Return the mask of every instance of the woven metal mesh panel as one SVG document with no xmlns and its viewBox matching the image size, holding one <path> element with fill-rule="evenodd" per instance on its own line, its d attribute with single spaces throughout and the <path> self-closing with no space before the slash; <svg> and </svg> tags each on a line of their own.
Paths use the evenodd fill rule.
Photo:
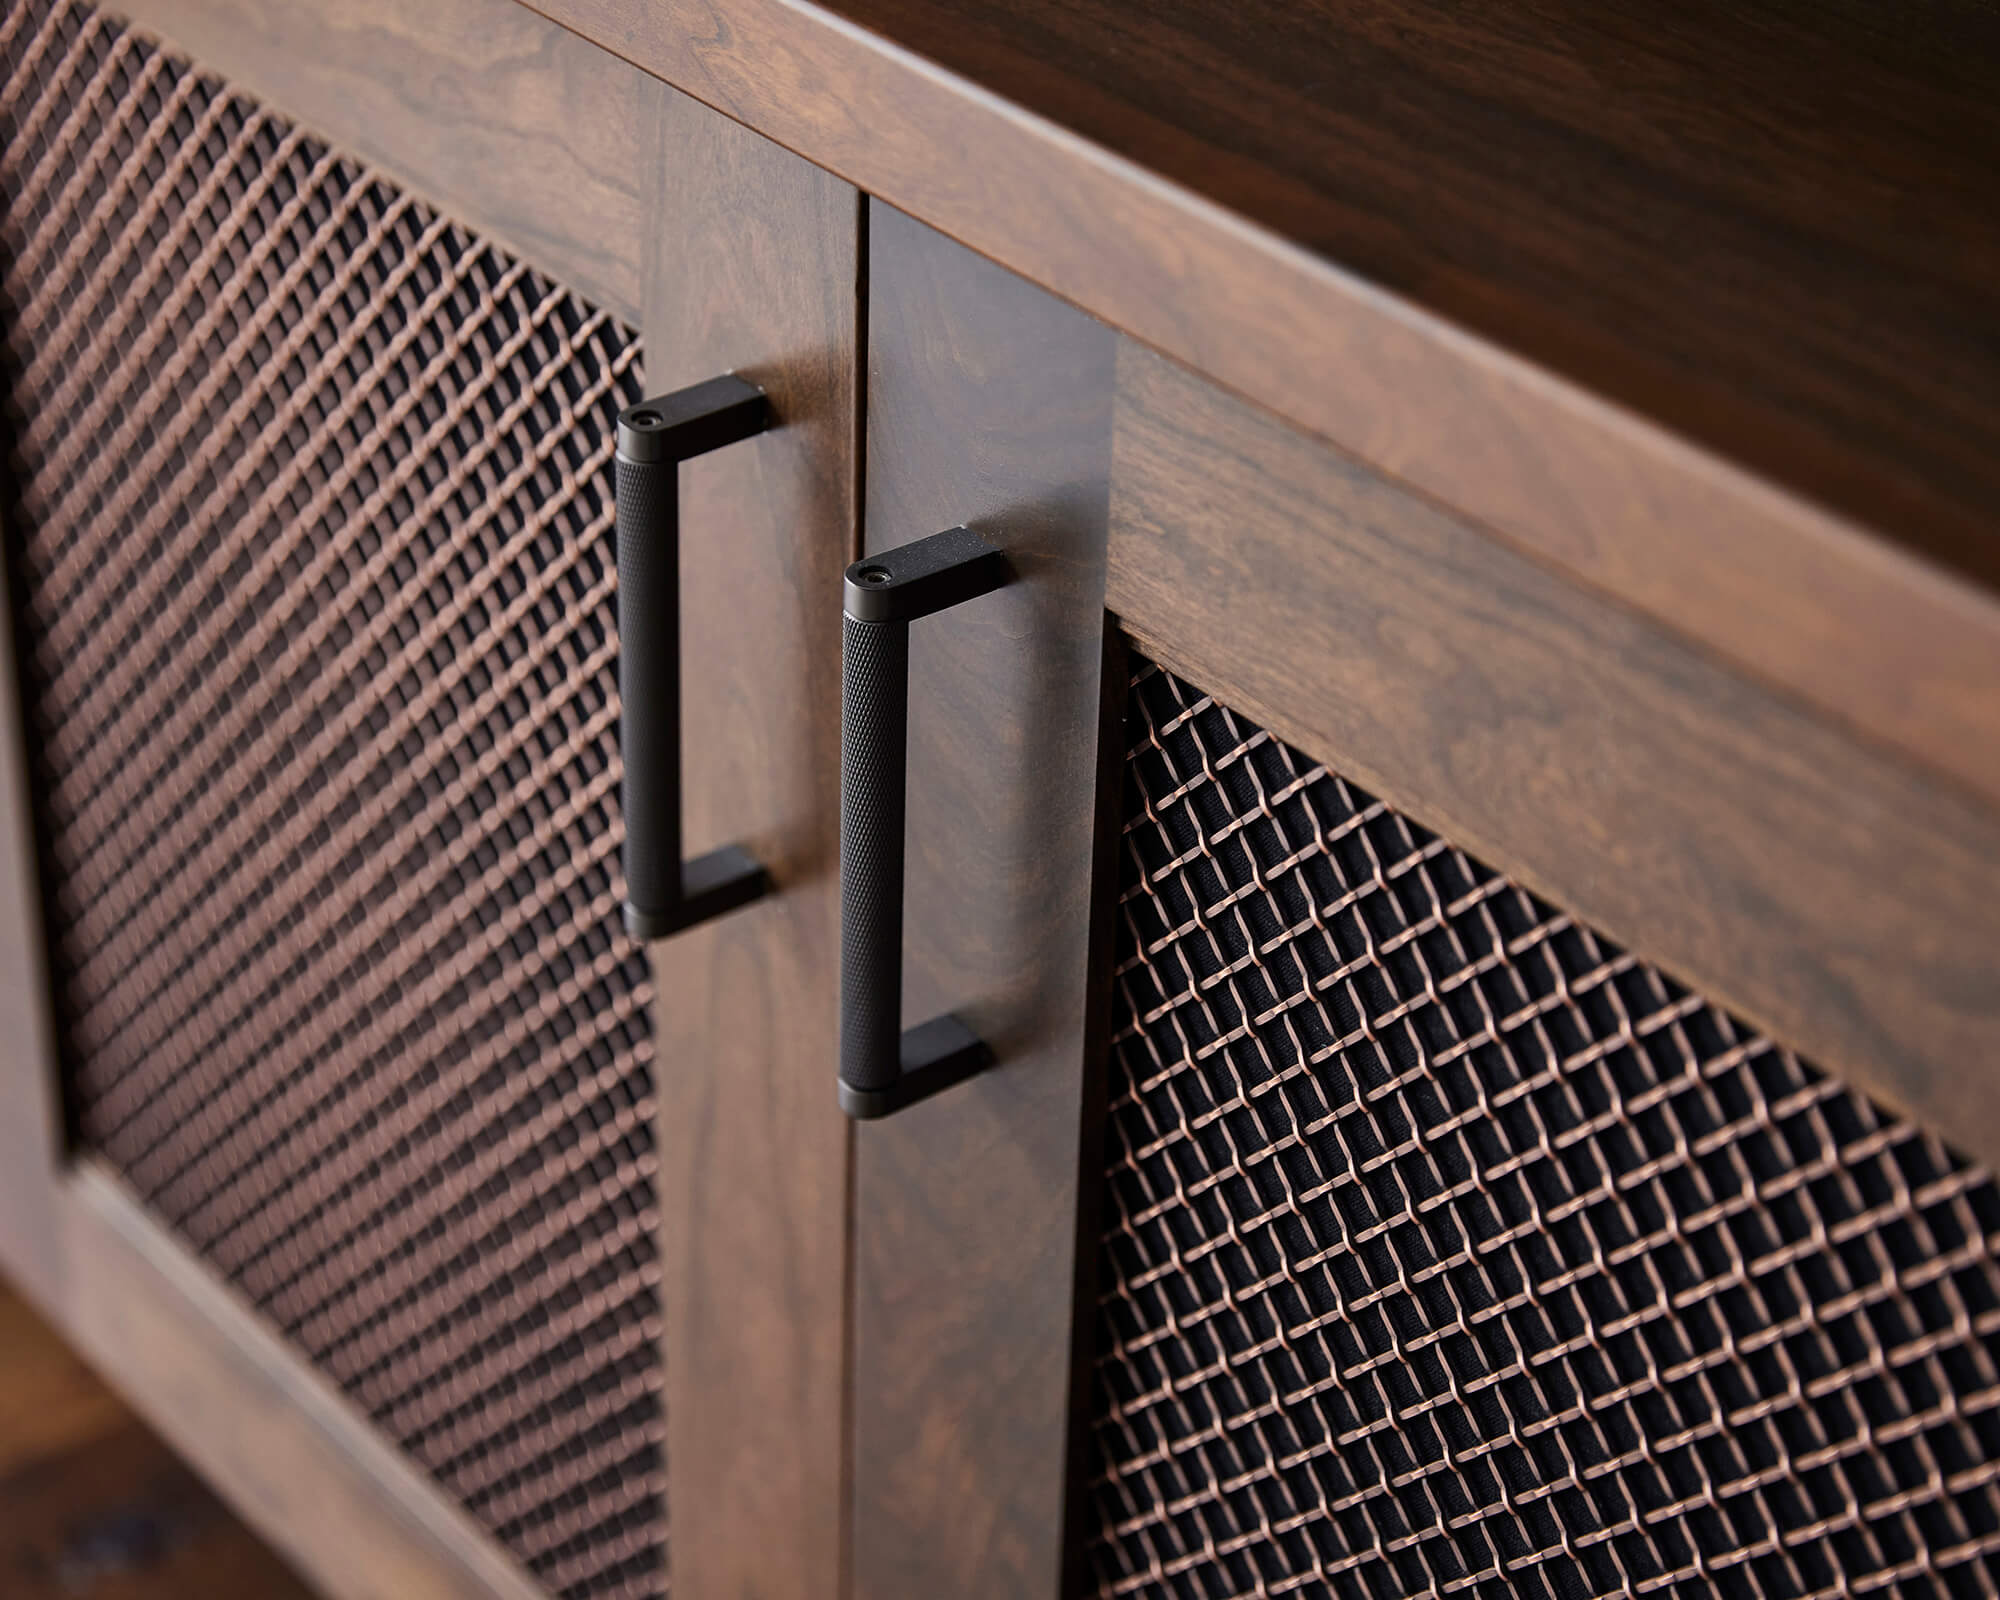
<svg viewBox="0 0 2000 1600">
<path fill-rule="evenodd" d="M 614 321 L 375 175 L 89 8 L 31 0 L 0 20 L 8 352 L 15 452 L 9 550 L 39 764 L 52 937 L 71 1096 L 81 1136 L 383 1428 L 558 1593 L 579 1598 L 664 1592 L 663 1468 L 648 966 L 618 931 L 616 685 L 609 453 L 616 410 L 636 397 L 637 343 Z"/>
<path fill-rule="evenodd" d="M 2000 1538 L 2000 1193 L 1982 1172 L 1164 671 L 1142 666 L 1133 686 L 1094 1432 L 1092 1568 L 1100 1595 L 1993 1595 Z"/>
</svg>

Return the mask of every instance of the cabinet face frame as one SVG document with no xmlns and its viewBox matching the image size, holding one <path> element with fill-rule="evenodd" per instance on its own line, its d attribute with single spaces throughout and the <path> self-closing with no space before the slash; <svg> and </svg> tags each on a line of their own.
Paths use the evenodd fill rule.
<svg viewBox="0 0 2000 1600">
<path fill-rule="evenodd" d="M 1744 674 L 1691 641 L 1493 542 L 1481 529 L 1133 342 L 1113 336 L 1101 606 L 1113 635 L 1663 969 L 1856 1089 L 1939 1130 L 1975 1160 L 2000 1157 L 2000 1125 L 1984 1081 L 2000 1007 L 1990 956 L 2000 945 L 2000 812 Z M 1070 1078 L 1046 1054 L 856 1133 L 855 1592 L 1056 1595 L 1080 1581 L 1076 1509 L 1064 1549 L 1027 1531 L 1057 1526 L 1051 1493 L 1037 1524 L 1021 1507 L 1067 1471 L 1075 1494 L 1081 1441 L 1035 1434 L 1077 1414 L 1088 1372 L 1105 1019 L 1107 951 L 1053 919 L 1041 959 L 1093 976 L 1077 1009 Z M 1005 494 L 1023 471 L 1064 472 L 1049 416 L 1090 417 L 1104 378 L 1075 376 L 1056 406 L 1011 364 L 1046 315 L 1074 355 L 1103 330 L 1025 297 L 1004 340 L 993 304 L 1021 282 L 879 205 L 872 207 L 867 551 L 877 553 L 952 519 L 945 496 L 993 494 L 998 529 L 1013 505 L 1063 497 Z M 1002 760 L 979 746 L 1031 712 L 981 693 L 1022 669 L 989 659 L 924 747 L 913 732 L 926 695 L 973 677 L 982 646 L 971 621 L 912 656 L 911 881 L 908 1025 L 1002 981 L 1006 936 L 950 926 L 949 916 L 994 899 L 984 856 L 1008 852 Z M 1052 845 L 1045 880 L 1094 885 L 1099 915 L 1115 890 L 1121 667 L 1104 667 L 1095 832 Z M 1073 566 L 1039 565 L 1035 580 L 1058 586 L 1092 569 L 1096 531 L 1072 524 Z M 1058 1236 L 1067 1221 L 1079 1243 L 1062 1268 L 1022 1240 Z M 1067 637 L 1015 623 L 1014 648 L 1063 652 Z M 1071 767 L 1093 766 L 1081 718 L 1070 721 Z M 1054 1165 L 1057 1141 L 1078 1154 L 1073 1173 Z M 1039 1092 L 1038 1121 L 1008 1119 Z M 1005 1031 L 1003 998 L 981 1031 Z"/>
<path fill-rule="evenodd" d="M 854 543 L 860 201 L 849 188 L 511 0 L 446 0 L 414 9 L 383 0 L 276 10 L 230 0 L 114 0 L 113 10 L 201 67 L 321 135 L 650 337 L 647 382 L 654 390 L 737 369 L 770 389 L 779 425 L 766 437 L 688 469 L 683 546 L 689 586 L 690 832 L 735 826 L 744 792 L 772 799 L 750 830 L 785 891 L 749 920 L 654 950 L 661 989 L 717 992 L 759 964 L 780 990 L 769 1014 L 831 1038 L 838 759 L 836 591 Z M 544 1588 L 155 1217 L 109 1166 L 66 1145 L 12 612 L 0 604 L 0 1089 L 0 1265 L 101 1371 L 314 1586 L 341 1600 L 538 1600 Z M 666 1094 L 666 1146 L 708 1159 L 666 1177 L 667 1253 L 694 1299 L 668 1303 L 731 1312 L 744 1365 L 716 1377 L 729 1428 L 687 1397 L 676 1408 L 675 1475 L 694 1510 L 669 1548 L 675 1571 L 718 1592 L 835 1596 L 842 1581 L 847 1127 L 820 1075 L 798 1072 L 800 1042 L 761 1039 Z M 715 632 L 726 608 L 698 606 L 703 584 L 728 581 L 734 594 L 774 605 L 765 641 Z M 671 1221 L 715 1214 L 735 1214 L 734 1254 L 697 1251 Z M 762 1489 L 731 1521 L 704 1501 L 755 1478 Z M 753 1159 L 766 1162 L 774 1183 L 747 1195 L 740 1186 Z M 690 1051 L 710 1042 L 680 1014 L 668 1027 Z M 748 720 L 770 736 L 752 746 L 726 743 Z M 719 1085 L 699 1106 L 699 1138 L 674 1114 Z M 798 1291 L 782 1304 L 759 1298 L 775 1286 Z M 669 1317 L 670 1344 L 693 1331 Z"/>
</svg>

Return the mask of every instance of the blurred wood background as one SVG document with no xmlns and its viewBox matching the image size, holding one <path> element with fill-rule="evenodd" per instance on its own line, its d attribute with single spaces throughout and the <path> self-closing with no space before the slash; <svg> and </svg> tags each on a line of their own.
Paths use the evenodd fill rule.
<svg viewBox="0 0 2000 1600">
<path fill-rule="evenodd" d="M 4 1282 L 0 1282 L 0 1595 L 20 1600 L 311 1600 L 314 1595 L 233 1515 Z"/>
</svg>

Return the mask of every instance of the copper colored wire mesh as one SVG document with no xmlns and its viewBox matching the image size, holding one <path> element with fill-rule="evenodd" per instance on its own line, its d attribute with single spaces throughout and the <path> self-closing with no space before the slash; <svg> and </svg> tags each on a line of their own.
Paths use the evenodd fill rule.
<svg viewBox="0 0 2000 1600">
<path fill-rule="evenodd" d="M 1993 1595 L 2000 1540 L 2000 1272 L 1995 1184 L 1919 1129 L 1890 1116 L 1164 671 L 1141 667 L 1132 700 L 1095 1423 L 1091 1565 L 1099 1595 Z"/>
<path fill-rule="evenodd" d="M 8 531 L 37 755 L 59 1012 L 79 1134 L 353 1400 L 560 1595 L 654 1596 L 664 1591 L 663 1464 L 648 966 L 618 930 L 616 690 L 609 454 L 616 410 L 636 397 L 637 345 L 629 331 L 372 173 L 85 6 L 32 0 L 0 20 L 8 348 L 18 501 Z"/>
</svg>

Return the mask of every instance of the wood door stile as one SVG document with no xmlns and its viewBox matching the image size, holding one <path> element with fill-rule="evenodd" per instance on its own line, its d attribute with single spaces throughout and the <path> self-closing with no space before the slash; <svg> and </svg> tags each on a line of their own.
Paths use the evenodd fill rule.
<svg viewBox="0 0 2000 1600">
<path fill-rule="evenodd" d="M 829 1051 L 837 1032 L 840 576 L 855 552 L 860 198 L 848 186 L 686 98 L 666 96 L 655 137 L 647 284 L 647 385 L 656 394 L 731 370 L 767 388 L 777 425 L 767 434 L 688 464 L 682 471 L 682 686 L 689 850 L 741 841 L 772 875 L 775 892 L 746 909 L 655 944 L 672 1572 L 679 1593 L 834 1599 L 842 1579 L 849 1128 L 834 1099 Z"/>
<path fill-rule="evenodd" d="M 0 1119 L 0 1263 L 53 1320 L 61 1321 L 63 1291 L 62 1208 L 58 1186 L 63 1150 L 63 1120 L 58 1091 L 57 1046 L 45 944 L 31 773 L 17 669 L 11 571 L 0 570 L 0 1030 L 0 1089 L 8 1109 Z M 0 503 L 0 526 L 11 508 Z M 11 497 L 12 488 L 0 479 L 0 491 Z"/>
<path fill-rule="evenodd" d="M 838 627 L 823 607 L 853 553 L 858 200 L 853 191 L 510 0 L 454 0 L 413 10 L 375 0 L 275 12 L 226 0 L 134 0 L 123 8 L 142 27 L 366 159 L 648 334 L 649 380 L 663 387 L 737 370 L 769 389 L 781 424 L 770 437 L 689 468 L 684 502 L 687 593 L 731 600 L 687 608 L 685 683 L 689 836 L 750 837 L 781 891 L 746 922 L 659 946 L 667 1245 L 669 1375 L 705 1372 L 670 1407 L 682 1514 L 673 1565 L 692 1592 L 812 1595 L 840 1573 L 847 1128 L 819 1074 L 786 1073 L 830 1035 L 836 900 Z M 713 1027 L 673 1000 L 693 992 L 726 1011 L 733 1025 Z M 768 1206 L 743 1207 L 738 1184 L 763 1182 Z M 39 1195 L 49 1181 L 22 1162 L 23 1187 Z M 9 1212 L 26 1231 L 37 1219 L 26 1203 Z"/>
<path fill-rule="evenodd" d="M 1103 551 L 1113 334 L 896 211 L 871 203 L 866 548 L 875 554 L 962 522 L 1010 554 L 1015 583 L 911 630 L 905 1027 L 953 1011 L 996 1050 L 998 1067 L 855 1133 L 855 1600 L 1054 1595 L 1060 1583 L 1072 1370 L 1072 1306 L 1093 1061 L 1091 930 L 1103 639 Z"/>
</svg>

